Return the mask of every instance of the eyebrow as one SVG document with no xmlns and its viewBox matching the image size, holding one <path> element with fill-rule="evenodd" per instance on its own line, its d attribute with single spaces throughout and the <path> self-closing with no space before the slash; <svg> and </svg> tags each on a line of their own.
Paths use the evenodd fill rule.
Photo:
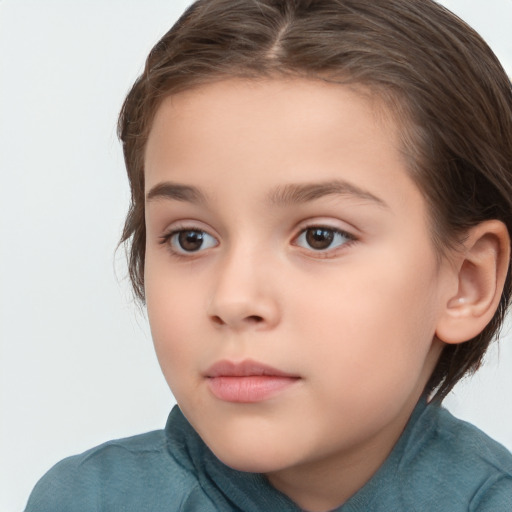
<svg viewBox="0 0 512 512">
<path fill-rule="evenodd" d="M 343 180 L 334 180 L 318 183 L 296 184 L 289 184 L 280 186 L 271 193 L 269 197 L 272 204 L 280 206 L 285 205 L 310 202 L 326 196 L 333 195 L 349 197 L 353 197 L 375 203 L 379 206 L 389 208 L 386 202 L 368 191 Z"/>
<path fill-rule="evenodd" d="M 206 198 L 202 192 L 197 187 L 170 182 L 161 182 L 150 189 L 146 196 L 146 202 L 153 201 L 159 199 L 167 199 L 195 203 L 206 203 Z"/>
<path fill-rule="evenodd" d="M 326 196 L 333 195 L 349 197 L 353 197 L 374 203 L 385 208 L 389 208 L 386 202 L 368 191 L 343 180 L 334 180 L 325 182 L 298 184 L 288 184 L 279 186 L 268 194 L 269 203 L 275 206 L 283 206 L 304 203 L 316 200 Z M 146 201 L 148 202 L 160 199 L 166 199 L 203 204 L 207 202 L 207 198 L 198 187 L 170 182 L 161 182 L 150 189 L 146 196 Z"/>
</svg>

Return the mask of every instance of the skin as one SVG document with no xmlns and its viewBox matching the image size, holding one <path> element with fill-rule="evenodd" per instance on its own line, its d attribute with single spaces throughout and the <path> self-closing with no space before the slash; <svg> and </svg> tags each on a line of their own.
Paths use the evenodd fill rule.
<svg viewBox="0 0 512 512">
<path fill-rule="evenodd" d="M 440 355 L 442 344 L 435 334 L 458 287 L 457 269 L 447 258 L 440 261 L 432 245 L 425 199 L 409 176 L 398 143 L 397 127 L 378 112 L 377 105 L 346 86 L 297 79 L 248 81 L 234 79 L 210 84 L 167 98 L 157 112 L 146 148 L 147 235 L 145 281 L 148 314 L 159 363 L 182 411 L 212 451 L 226 464 L 239 470 L 265 473 L 272 484 L 308 511 L 326 511 L 342 504 L 371 478 L 396 443 Z M 219 360 L 256 360 L 297 377 L 293 383 L 268 399 L 252 403 L 231 403 L 214 396 L 204 372 Z M 311 247 L 306 236 L 315 227 L 346 232 L 348 236 L 335 234 L 332 245 L 320 250 Z M 179 245 L 179 231 L 203 230 L 203 246 L 188 252 Z M 335 190 L 317 187 L 309 196 L 282 193 L 286 186 L 335 183 Z M 176 188 L 161 187 L 166 183 L 196 187 L 195 195 Z"/>
</svg>

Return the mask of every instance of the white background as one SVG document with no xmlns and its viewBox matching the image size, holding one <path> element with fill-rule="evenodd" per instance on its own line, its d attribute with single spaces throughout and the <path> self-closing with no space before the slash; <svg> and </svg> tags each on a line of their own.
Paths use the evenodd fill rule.
<svg viewBox="0 0 512 512">
<path fill-rule="evenodd" d="M 163 427 L 173 401 L 154 357 L 145 315 L 132 303 L 122 249 L 115 253 L 129 197 L 120 147 L 115 135 L 116 118 L 126 92 L 141 70 L 148 51 L 184 9 L 189 0 L 0 0 L 0 402 L 0 512 L 21 511 L 36 480 L 59 459 L 105 441 Z M 492 350 L 485 368 L 467 384 L 459 386 L 446 403 L 456 414 L 472 421 L 512 450 L 512 335 L 504 337 L 500 351 Z M 512 0 L 448 0 L 444 3 L 481 32 L 512 75 Z"/>
</svg>

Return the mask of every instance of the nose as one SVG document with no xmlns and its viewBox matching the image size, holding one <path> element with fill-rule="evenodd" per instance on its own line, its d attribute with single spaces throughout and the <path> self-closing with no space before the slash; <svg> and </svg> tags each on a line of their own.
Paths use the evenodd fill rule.
<svg viewBox="0 0 512 512">
<path fill-rule="evenodd" d="M 271 278 L 272 272 L 268 265 L 263 262 L 263 258 L 240 251 L 232 254 L 220 263 L 208 309 L 209 318 L 215 325 L 236 330 L 254 329 L 263 330 L 270 329 L 279 323 L 280 317 L 280 310 L 277 298 L 276 284 Z"/>
</svg>

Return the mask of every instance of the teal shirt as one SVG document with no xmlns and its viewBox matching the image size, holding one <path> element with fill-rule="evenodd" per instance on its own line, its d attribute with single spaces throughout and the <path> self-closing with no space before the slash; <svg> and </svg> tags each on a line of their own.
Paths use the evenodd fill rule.
<svg viewBox="0 0 512 512">
<path fill-rule="evenodd" d="M 59 462 L 38 482 L 29 499 L 26 512 L 227 512 L 232 511 L 255 512 L 300 512 L 299 508 L 289 499 L 271 486 L 262 475 L 235 471 L 219 461 L 196 433 L 176 406 L 171 412 L 165 429 L 125 439 L 110 442 Z M 344 512 L 512 512 L 512 455 L 504 448 L 473 426 L 455 418 L 446 410 L 435 404 L 428 405 L 422 400 L 417 406 L 404 432 L 390 455 L 372 479 L 336 511 Z"/>
</svg>

